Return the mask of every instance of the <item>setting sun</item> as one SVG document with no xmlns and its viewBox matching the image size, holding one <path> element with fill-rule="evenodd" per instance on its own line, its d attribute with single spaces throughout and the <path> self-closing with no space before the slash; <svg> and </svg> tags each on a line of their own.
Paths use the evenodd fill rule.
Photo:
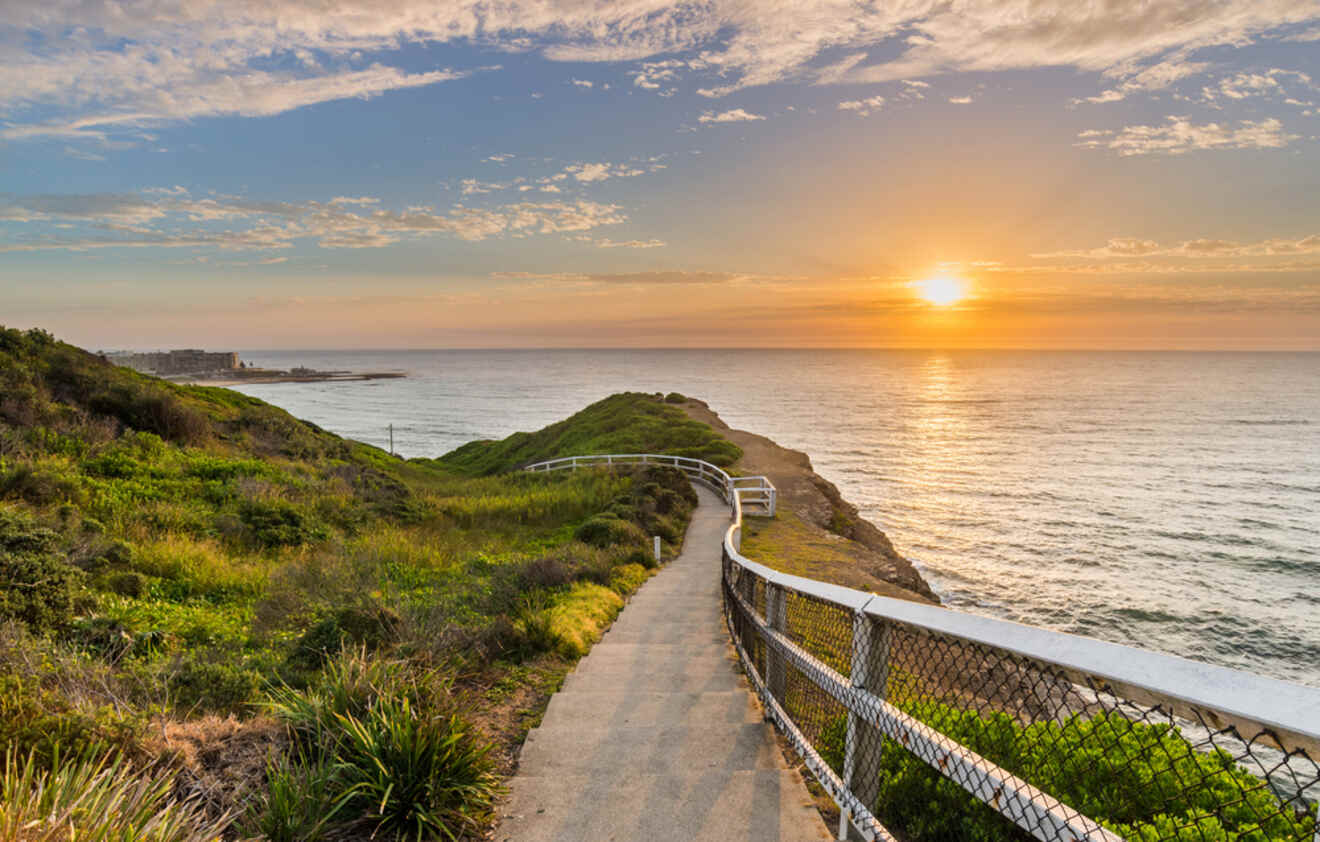
<svg viewBox="0 0 1320 842">
<path fill-rule="evenodd" d="M 960 280 L 940 277 L 928 279 L 916 282 L 915 286 L 919 296 L 931 304 L 938 306 L 946 306 L 956 303 L 965 297 L 966 293 L 965 284 Z"/>
</svg>

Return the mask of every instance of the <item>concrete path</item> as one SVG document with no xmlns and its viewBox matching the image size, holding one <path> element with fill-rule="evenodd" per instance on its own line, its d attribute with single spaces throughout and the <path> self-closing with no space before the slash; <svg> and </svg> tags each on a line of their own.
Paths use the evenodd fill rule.
<svg viewBox="0 0 1320 842">
<path fill-rule="evenodd" d="M 686 535 L 683 553 L 640 589 L 611 628 L 553 696 L 541 725 L 529 733 L 495 839 L 516 842 L 623 842 L 630 840 L 720 840 L 827 840 L 831 838 L 797 772 L 788 768 L 746 681 L 739 673 L 723 620 L 719 587 L 721 538 L 729 523 L 728 509 L 715 494 L 697 486 L 700 502 Z"/>
</svg>

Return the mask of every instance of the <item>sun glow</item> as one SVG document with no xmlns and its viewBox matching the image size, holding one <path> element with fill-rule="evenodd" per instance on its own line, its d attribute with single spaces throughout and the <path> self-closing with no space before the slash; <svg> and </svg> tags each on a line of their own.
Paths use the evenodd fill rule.
<svg viewBox="0 0 1320 842">
<path fill-rule="evenodd" d="M 966 297 L 966 286 L 961 280 L 944 277 L 938 277 L 919 281 L 914 284 L 919 296 L 929 303 L 938 306 L 948 306 L 956 303 Z"/>
</svg>

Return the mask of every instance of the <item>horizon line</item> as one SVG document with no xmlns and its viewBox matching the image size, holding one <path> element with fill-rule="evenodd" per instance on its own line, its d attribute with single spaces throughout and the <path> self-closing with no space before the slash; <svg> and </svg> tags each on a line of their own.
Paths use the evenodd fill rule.
<svg viewBox="0 0 1320 842">
<path fill-rule="evenodd" d="M 691 346 L 432 346 L 382 347 L 370 346 L 250 348 L 228 347 L 224 349 L 244 353 L 267 353 L 380 352 L 384 353 L 423 352 L 514 352 L 687 351 L 867 351 L 890 352 L 992 352 L 1097 353 L 1171 353 L 1320 354 L 1320 347 L 1296 348 L 1235 348 L 1085 347 L 977 346 L 716 346 L 695 345 Z M 106 354 L 127 352 L 142 353 L 183 350 L 185 346 L 99 348 L 91 353 Z"/>
</svg>

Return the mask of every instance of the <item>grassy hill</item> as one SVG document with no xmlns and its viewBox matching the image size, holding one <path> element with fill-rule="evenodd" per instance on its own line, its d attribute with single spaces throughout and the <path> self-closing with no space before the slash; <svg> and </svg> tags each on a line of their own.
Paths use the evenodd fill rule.
<svg viewBox="0 0 1320 842">
<path fill-rule="evenodd" d="M 174 385 L 124 369 L 37 331 L 0 330 L 0 742 L 7 756 L 0 792 L 0 838 L 43 840 L 129 829 L 133 838 L 171 840 L 258 837 L 282 839 L 479 837 L 513 751 L 572 662 L 586 650 L 650 571 L 649 535 L 660 534 L 673 554 L 696 498 L 680 475 L 667 469 L 526 474 L 509 470 L 535 459 L 605 450 L 665 451 L 731 463 L 738 449 L 651 394 L 618 394 L 542 431 L 467 445 L 440 459 L 407 461 L 329 433 L 262 402 L 225 389 Z M 75 802 L 91 788 L 107 807 L 87 813 Z"/>
<path fill-rule="evenodd" d="M 665 453 L 702 459 L 721 466 L 732 465 L 742 454 L 741 450 L 707 425 L 690 419 L 672 403 L 683 401 L 682 396 L 672 393 L 667 402 L 643 393 L 620 393 L 595 403 L 567 419 L 532 433 L 518 433 L 499 441 L 474 441 L 457 449 L 436 460 L 441 465 L 465 474 L 482 475 L 504 472 L 539 460 L 556 457 L 608 453 Z"/>
</svg>

